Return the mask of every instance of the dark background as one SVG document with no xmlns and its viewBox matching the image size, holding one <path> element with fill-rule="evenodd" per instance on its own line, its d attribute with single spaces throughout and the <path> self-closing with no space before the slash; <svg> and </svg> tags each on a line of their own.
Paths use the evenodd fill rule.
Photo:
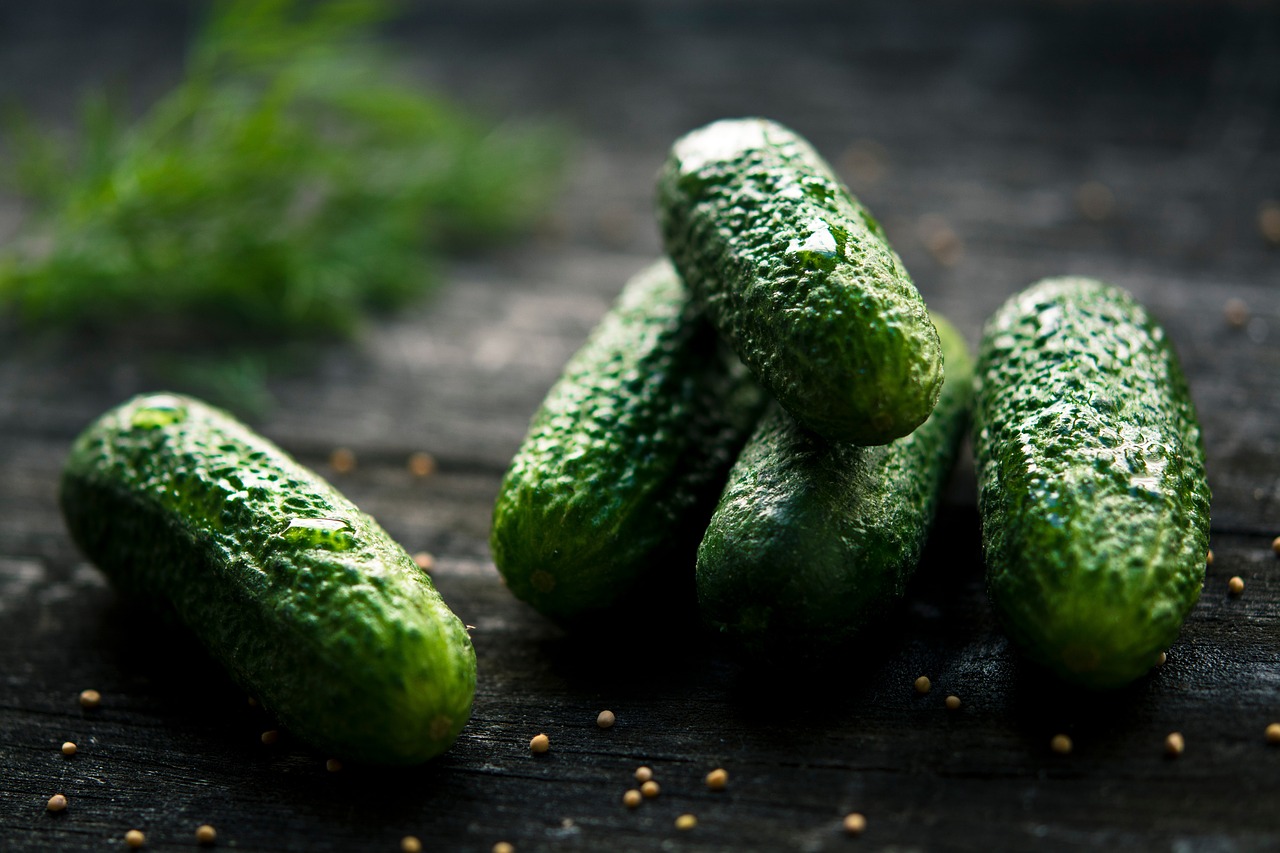
<svg viewBox="0 0 1280 853">
<path fill-rule="evenodd" d="M 271 401 L 253 423 L 379 519 L 410 551 L 432 551 L 439 589 L 474 632 L 481 676 L 473 719 L 452 751 L 417 770 L 324 769 L 324 758 L 286 737 L 268 749 L 257 738 L 270 725 L 187 640 L 130 611 L 70 545 L 55 504 L 58 472 L 70 441 L 95 415 L 155 382 L 145 359 L 126 341 L 38 335 L 0 317 L 0 850 L 122 849 L 126 829 L 144 829 L 150 850 L 190 849 L 199 823 L 217 826 L 220 846 L 240 850 L 396 850 L 401 835 L 418 834 L 429 850 L 486 850 L 503 838 L 522 850 L 873 850 L 1116 849 L 1231 851 L 1280 848 L 1280 749 L 1266 745 L 1263 728 L 1280 717 L 1280 563 L 1269 547 L 1280 528 L 1280 236 L 1268 242 L 1259 212 L 1280 201 L 1280 14 L 1269 4 L 1114 2 L 1002 3 L 458 2 L 418 3 L 387 38 L 408 53 L 422 82 L 496 118 L 553 117 L 576 138 L 565 190 L 538 234 L 520 245 L 452 261 L 442 290 L 403 316 L 375 323 L 355 343 L 323 347 L 306 367 L 267 378 Z M 984 600 L 971 463 L 959 469 L 910 598 L 857 656 L 793 681 L 750 671 L 654 617 L 605 642 L 565 635 L 506 594 L 487 555 L 487 523 L 499 479 L 542 396 L 627 278 L 660 252 L 652 211 L 653 176 L 675 137 L 716 117 L 765 114 L 809 137 L 882 221 L 931 307 L 952 318 L 975 346 L 983 320 L 1009 295 L 1044 275 L 1089 274 L 1131 289 L 1164 323 L 1182 358 L 1203 423 L 1213 493 L 1213 552 L 1204 591 L 1166 665 L 1122 692 L 1079 694 L 1018 662 Z M 119 80 L 142 108 L 176 79 L 198 4 L 0 3 L 0 99 L 16 98 L 46 120 L 68 123 L 86 86 Z M 664 792 L 632 813 L 620 805 L 635 765 L 653 766 Z M 0 196 L 0 239 L 11 239 L 24 212 L 16 198 Z M 436 475 L 414 480 L 404 464 L 419 449 L 438 458 Z M 326 461 L 338 445 L 356 452 L 357 470 L 338 475 Z M 866 834 L 846 839 L 838 823 L 852 809 L 868 815 Z M 701 777 L 719 765 L 731 774 L 728 791 L 709 793 Z M 1187 752 L 1174 761 L 1161 748 L 1169 731 L 1183 732 Z M 75 700 L 86 686 L 103 692 L 102 707 L 86 713 Z M 1053 755 L 1048 740 L 1060 731 L 1075 739 L 1071 756 Z M 549 733 L 552 752 L 531 758 L 529 737 Z M 698 828 L 682 834 L 672 824 L 685 811 L 698 815 Z M 55 791 L 72 802 L 59 816 L 43 808 Z M 619 718 L 607 732 L 593 722 L 606 706 Z M 921 698 L 911 682 L 923 673 L 936 687 Z M 1242 597 L 1225 592 L 1232 575 L 1245 579 Z M 71 760 L 57 751 L 68 738 L 81 747 Z M 957 713 L 942 708 L 950 692 L 964 700 Z"/>
</svg>

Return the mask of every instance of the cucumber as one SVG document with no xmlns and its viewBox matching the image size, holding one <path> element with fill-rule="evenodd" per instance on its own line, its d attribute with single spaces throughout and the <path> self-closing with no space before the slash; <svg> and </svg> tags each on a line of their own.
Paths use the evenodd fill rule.
<svg viewBox="0 0 1280 853">
<path fill-rule="evenodd" d="M 475 655 L 466 630 L 411 558 L 371 519 L 315 474 L 225 413 L 186 396 L 153 394 L 138 397 L 103 415 L 74 442 L 62 476 L 60 502 L 72 538 L 123 593 L 186 625 L 240 685 L 301 739 L 342 758 L 378 764 L 414 764 L 446 750 L 468 720 L 475 688 Z"/>
<path fill-rule="evenodd" d="M 595 623 L 652 594 L 669 607 L 686 600 L 691 617 L 694 606 L 692 567 L 697 544 L 733 460 L 761 413 L 767 398 L 736 358 L 721 345 L 669 263 L 661 260 L 636 275 L 549 392 L 503 479 L 493 514 L 490 551 L 510 591 L 549 617 L 567 623 Z"/>
<path fill-rule="evenodd" d="M 790 130 L 763 119 L 720 120 L 677 140 L 659 177 L 659 213 L 665 248 L 719 331 L 759 380 L 802 425 L 830 439 L 874 446 L 907 434 L 927 418 L 938 398 L 944 378 L 940 342 L 919 293 L 878 223 L 841 183 L 810 145 Z"/>
<path fill-rule="evenodd" d="M 1090 688 L 1117 688 L 1144 674 L 1174 639 L 1202 589 L 1208 543 L 1210 491 L 1206 480 L 1201 434 L 1188 388 L 1164 331 L 1129 294 L 1113 286 L 1083 278 L 1046 279 L 1009 299 L 987 323 L 978 359 L 974 424 L 976 464 L 988 590 L 994 608 L 1016 647 L 1066 680 Z"/>
<path fill-rule="evenodd" d="M 864 446 L 828 441 L 807 430 L 777 406 L 766 415 L 737 460 L 699 549 L 696 570 L 699 608 L 710 629 L 756 658 L 792 662 L 799 658 L 822 659 L 848 647 L 853 637 L 894 607 L 916 567 L 940 497 L 967 426 L 973 365 L 962 337 L 951 325 L 934 315 L 947 363 L 946 381 L 931 416 L 915 431 L 884 446 Z"/>
</svg>

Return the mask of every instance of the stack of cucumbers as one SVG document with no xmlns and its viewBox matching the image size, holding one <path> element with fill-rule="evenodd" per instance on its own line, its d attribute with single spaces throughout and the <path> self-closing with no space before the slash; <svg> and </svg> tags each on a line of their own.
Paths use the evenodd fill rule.
<svg viewBox="0 0 1280 853">
<path fill-rule="evenodd" d="M 702 622 L 754 660 L 823 659 L 845 651 L 904 595 L 965 432 L 972 417 L 990 598 L 1010 636 L 1028 656 L 1075 683 L 1094 688 L 1120 687 L 1145 673 L 1175 637 L 1203 582 L 1209 503 L 1199 428 L 1175 355 L 1156 322 L 1123 290 L 1087 279 L 1046 280 L 1015 296 L 989 321 L 976 367 L 956 329 L 927 308 L 880 226 L 807 142 L 779 124 L 755 118 L 714 122 L 677 140 L 658 179 L 659 219 L 667 257 L 637 275 L 547 396 L 503 481 L 494 511 L 491 545 L 496 564 L 513 593 L 569 627 L 615 623 L 631 608 L 652 616 L 683 609 L 691 577 Z"/>
<path fill-rule="evenodd" d="M 660 220 L 667 256 L 636 275 L 548 395 L 500 486 L 490 535 L 494 561 L 513 594 L 570 627 L 616 624 L 628 611 L 662 621 L 696 607 L 705 625 L 756 660 L 822 659 L 852 648 L 861 632 L 904 597 L 965 431 L 972 418 L 990 598 L 1011 638 L 1028 656 L 1074 682 L 1097 689 L 1122 685 L 1142 675 L 1174 639 L 1203 581 L 1209 503 L 1200 433 L 1185 382 L 1162 329 L 1122 290 L 1085 278 L 1046 280 L 1011 298 L 989 321 L 975 366 L 957 330 L 927 308 L 879 225 L 803 138 L 768 120 L 717 121 L 678 140 L 659 178 Z M 341 757 L 382 764 L 420 763 L 449 747 L 471 715 L 476 658 L 465 628 L 403 548 L 331 486 L 223 412 L 177 394 L 139 396 L 102 416 L 76 440 L 63 474 L 61 503 L 72 537 L 121 590 L 190 628 L 235 679 L 302 738 Z"/>
</svg>

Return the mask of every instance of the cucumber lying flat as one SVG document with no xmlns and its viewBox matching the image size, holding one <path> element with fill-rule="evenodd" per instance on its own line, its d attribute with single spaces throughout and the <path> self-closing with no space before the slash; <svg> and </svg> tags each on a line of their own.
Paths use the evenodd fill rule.
<svg viewBox="0 0 1280 853">
<path fill-rule="evenodd" d="M 760 381 L 801 424 L 829 439 L 880 445 L 910 432 L 928 417 L 940 393 L 944 373 L 940 343 L 921 297 L 877 222 L 835 177 L 830 168 L 804 140 L 780 125 L 759 118 L 718 121 L 677 140 L 659 179 L 659 212 L 666 250 L 720 332 Z"/>
<path fill-rule="evenodd" d="M 735 357 L 722 348 L 669 263 L 658 262 L 635 277 L 548 394 L 503 481 L 494 511 L 490 545 L 494 560 L 512 592 L 547 615 L 562 621 L 588 621 L 646 590 L 655 592 L 670 605 L 693 604 L 692 558 L 727 471 L 762 410 L 766 397 Z"/>
<path fill-rule="evenodd" d="M 867 447 L 827 441 L 806 430 L 777 406 L 765 417 L 737 460 L 698 553 L 697 584 L 700 611 L 711 628 L 752 654 L 780 660 L 826 656 L 849 645 L 849 640 L 900 600 L 923 548 L 940 494 L 953 465 L 967 423 L 973 366 L 961 335 L 935 315 L 946 359 L 947 377 L 938 403 L 929 419 L 910 434 L 887 445 Z"/>
<path fill-rule="evenodd" d="M 466 631 L 413 560 L 372 520 L 321 479 L 226 414 L 185 396 L 157 394 L 136 398 L 102 416 L 76 440 L 65 468 L 60 495 L 64 516 L 74 540 L 123 593 L 177 617 L 240 684 L 297 736 L 340 757 L 376 763 L 405 764 L 422 762 L 449 747 L 469 718 L 476 678 L 475 655 Z"/>
<path fill-rule="evenodd" d="M 1164 332 L 1126 292 L 1090 279 L 1062 278 L 1043 281 L 1008 300 L 987 323 L 978 363 L 974 431 L 989 595 L 1008 633 L 1025 654 L 1073 682 L 1098 689 L 1123 685 L 1146 672 L 1175 638 L 1202 585 L 1208 541 L 1209 501 L 1200 431 L 1188 389 Z"/>
</svg>

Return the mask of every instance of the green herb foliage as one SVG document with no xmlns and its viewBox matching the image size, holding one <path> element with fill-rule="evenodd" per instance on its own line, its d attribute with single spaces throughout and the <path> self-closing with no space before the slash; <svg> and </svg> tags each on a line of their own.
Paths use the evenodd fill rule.
<svg viewBox="0 0 1280 853">
<path fill-rule="evenodd" d="M 555 188 L 563 141 L 549 128 L 487 126 L 456 106 L 397 76 L 375 27 L 388 11 L 381 2 L 337 0 L 315 4 L 288 0 L 224 0 L 216 5 L 191 49 L 183 81 L 133 125 L 122 119 L 122 109 L 101 95 L 86 103 L 78 146 L 69 146 L 22 118 L 10 120 L 7 143 L 18 188 L 32 203 L 31 233 L 0 257 L 0 306 L 31 324 L 94 327 L 165 325 L 294 337 L 353 332 L 363 314 L 400 305 L 430 286 L 433 256 L 512 235 L 533 222 Z"/>
</svg>

